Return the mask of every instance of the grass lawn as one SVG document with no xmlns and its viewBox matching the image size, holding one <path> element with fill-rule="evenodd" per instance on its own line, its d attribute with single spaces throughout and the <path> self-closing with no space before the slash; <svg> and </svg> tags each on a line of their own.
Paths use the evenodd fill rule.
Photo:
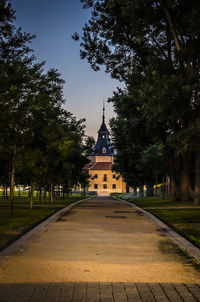
<svg viewBox="0 0 200 302">
<path fill-rule="evenodd" d="M 184 207 L 195 207 L 191 201 L 181 202 L 180 201 L 172 202 L 169 199 L 169 198 L 162 199 L 161 197 L 141 197 L 143 198 L 135 197 L 131 197 L 131 195 L 129 194 L 114 194 L 112 195 L 123 199 L 124 199 L 137 205 L 143 208 L 148 208 L 155 207 L 170 208 L 177 207 L 175 208 Z"/>
<path fill-rule="evenodd" d="M 179 233 L 188 239 L 193 243 L 200 248 L 200 209 L 170 209 L 172 210 L 162 209 L 164 210 L 158 209 L 159 210 L 153 209 L 155 210 L 149 210 L 151 213 L 167 223 L 167 224 L 173 228 Z"/>
<path fill-rule="evenodd" d="M 117 196 L 130 202 L 135 204 L 153 214 L 186 238 L 200 248 L 200 207 L 195 207 L 191 201 L 185 202 L 172 202 L 168 199 L 164 199 L 154 197 L 150 198 L 138 198 L 130 197 L 122 194 Z"/>
<path fill-rule="evenodd" d="M 12 218 L 9 214 L 9 200 L 1 198 L 0 201 L 0 251 L 6 246 L 36 225 L 43 220 L 55 212 L 68 205 L 74 202 L 88 197 L 88 196 L 83 197 L 83 196 L 77 194 L 68 197 L 64 199 L 55 200 L 54 203 L 51 203 L 39 204 L 38 200 L 35 197 L 33 209 L 29 209 L 29 200 L 26 196 L 17 198 L 15 198 L 14 216 Z"/>
</svg>

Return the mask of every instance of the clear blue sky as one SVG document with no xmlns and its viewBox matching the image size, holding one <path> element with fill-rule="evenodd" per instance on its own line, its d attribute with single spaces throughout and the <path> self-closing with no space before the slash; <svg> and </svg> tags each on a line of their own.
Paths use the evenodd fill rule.
<svg viewBox="0 0 200 302">
<path fill-rule="evenodd" d="M 80 0 L 11 0 L 12 7 L 16 10 L 16 20 L 17 26 L 21 26 L 23 30 L 37 36 L 33 41 L 32 47 L 39 61 L 45 60 L 47 68 L 54 68 L 58 69 L 66 83 L 64 87 L 64 94 L 66 101 L 65 108 L 74 114 L 78 119 L 82 118 L 86 118 L 86 134 L 96 137 L 101 122 L 103 98 L 107 99 L 117 87 L 123 85 L 118 82 L 110 78 L 110 76 L 103 71 L 97 72 L 93 71 L 88 63 L 84 60 L 80 60 L 79 49 L 79 42 L 74 41 L 71 37 L 74 32 L 82 33 L 82 28 L 84 24 L 89 18 L 90 14 L 89 10 L 83 9 Z M 111 104 L 106 103 L 106 123 L 108 124 L 110 118 L 114 115 Z"/>
</svg>

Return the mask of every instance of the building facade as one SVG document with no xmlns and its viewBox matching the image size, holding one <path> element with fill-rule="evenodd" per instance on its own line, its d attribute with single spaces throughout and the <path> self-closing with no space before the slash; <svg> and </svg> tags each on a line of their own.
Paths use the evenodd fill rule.
<svg viewBox="0 0 200 302">
<path fill-rule="evenodd" d="M 98 132 L 98 138 L 94 150 L 90 156 L 90 163 L 87 167 L 88 172 L 90 177 L 89 179 L 90 183 L 89 186 L 88 191 L 92 191 L 97 193 L 99 195 L 106 195 L 112 193 L 122 193 L 126 192 L 126 184 L 123 180 L 122 176 L 118 173 L 112 170 L 114 156 L 109 136 L 109 132 L 106 126 L 105 121 L 105 117 L 104 112 L 105 108 L 103 108 L 103 112 L 102 123 Z"/>
</svg>

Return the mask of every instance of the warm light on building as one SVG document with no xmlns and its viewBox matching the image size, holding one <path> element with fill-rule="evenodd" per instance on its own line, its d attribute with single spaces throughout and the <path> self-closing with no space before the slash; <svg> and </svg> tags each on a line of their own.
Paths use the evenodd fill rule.
<svg viewBox="0 0 200 302">
<path fill-rule="evenodd" d="M 121 193 L 126 192 L 126 184 L 123 180 L 120 174 L 113 171 L 112 170 L 114 155 L 110 141 L 109 132 L 106 126 L 105 122 L 104 107 L 103 112 L 102 123 L 100 128 L 98 132 L 98 137 L 97 142 L 93 151 L 90 157 L 90 164 L 86 167 L 89 173 L 90 179 L 89 177 L 90 184 L 88 190 L 95 192 L 99 195 L 114 193 Z"/>
</svg>

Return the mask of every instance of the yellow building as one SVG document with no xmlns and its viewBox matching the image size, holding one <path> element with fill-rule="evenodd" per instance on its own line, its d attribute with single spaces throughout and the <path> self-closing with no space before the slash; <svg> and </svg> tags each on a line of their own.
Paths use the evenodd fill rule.
<svg viewBox="0 0 200 302">
<path fill-rule="evenodd" d="M 97 142 L 93 151 L 90 157 L 90 163 L 87 167 L 90 177 L 90 183 L 88 191 L 95 191 L 99 195 L 114 193 L 122 193 L 126 192 L 126 184 L 120 174 L 112 171 L 113 162 L 114 156 L 112 148 L 109 137 L 109 132 L 105 124 L 104 107 L 103 112 L 102 123 L 100 128 L 98 132 L 98 137 Z"/>
</svg>

